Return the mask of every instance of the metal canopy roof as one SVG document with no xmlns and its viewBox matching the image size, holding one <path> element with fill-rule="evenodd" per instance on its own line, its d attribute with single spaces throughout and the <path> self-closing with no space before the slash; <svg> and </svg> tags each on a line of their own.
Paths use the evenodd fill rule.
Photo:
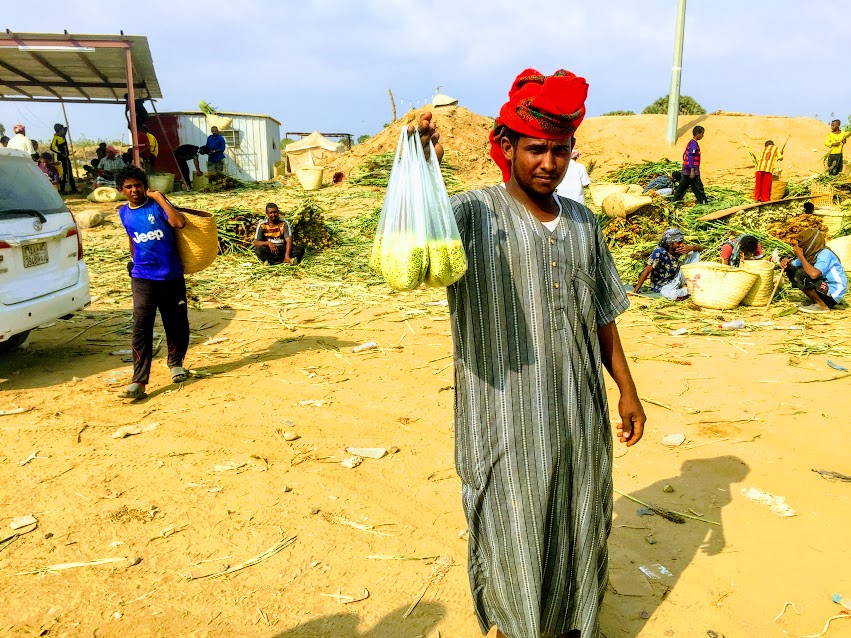
<svg viewBox="0 0 851 638">
<path fill-rule="evenodd" d="M 134 92 L 137 98 L 162 98 L 147 40 L 144 36 L 56 34 L 30 33 L 13 33 L 8 30 L 0 35 L 0 100 L 123 104 L 128 85 L 125 51 L 129 50 L 132 61 Z"/>
</svg>

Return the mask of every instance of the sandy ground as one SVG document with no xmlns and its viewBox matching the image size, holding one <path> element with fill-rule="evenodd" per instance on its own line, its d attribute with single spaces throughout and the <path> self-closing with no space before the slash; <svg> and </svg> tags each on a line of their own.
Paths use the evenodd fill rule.
<svg viewBox="0 0 851 638">
<path fill-rule="evenodd" d="M 453 459 L 451 347 L 448 316 L 440 290 L 390 295 L 343 283 L 291 281 L 253 305 L 214 303 L 201 298 L 189 315 L 194 334 L 187 362 L 198 376 L 181 386 L 170 385 L 162 354 L 155 362 L 149 398 L 129 405 L 113 394 L 129 380 L 130 366 L 109 352 L 128 347 L 130 300 L 125 289 L 98 290 L 101 300 L 72 320 L 33 332 L 28 349 L 0 361 L 0 409 L 27 408 L 24 413 L 0 417 L 0 524 L 5 530 L 13 517 L 33 513 L 39 526 L 0 551 L 1 636 L 183 636 L 412 638 L 416 636 L 478 637 L 467 581 L 465 524 Z M 842 424 L 848 424 L 849 378 L 827 366 L 827 358 L 851 368 L 851 356 L 788 352 L 796 343 L 838 347 L 848 336 L 848 309 L 823 318 L 752 311 L 700 312 L 638 299 L 619 323 L 649 420 L 644 441 L 628 451 L 617 446 L 615 487 L 653 504 L 700 515 L 720 525 L 691 520 L 682 525 L 636 513 L 640 506 L 617 495 L 610 547 L 611 581 L 602 612 L 602 631 L 609 638 L 704 636 L 709 629 L 730 638 L 815 633 L 840 608 L 829 600 L 833 592 L 851 593 L 851 547 L 848 542 L 851 484 L 826 481 L 813 468 L 851 473 Z M 783 519 L 739 492 L 752 486 L 786 498 L 798 516 Z M 737 316 L 756 322 L 774 317 L 776 326 L 705 337 L 701 328 Z M 398 448 L 398 452 L 346 469 L 347 446 Z M 293 536 L 295 542 L 263 561 L 226 576 L 188 580 L 238 565 Z M 109 558 L 140 558 L 43 574 L 23 574 L 47 566 Z M 329 594 L 355 592 L 366 587 L 369 598 L 345 605 Z M 121 440 L 112 433 L 128 424 L 157 427 Z M 661 444 L 662 435 L 684 433 L 687 442 L 675 450 Z M 801 615 L 789 611 L 782 626 L 773 622 L 786 601 L 794 601 Z M 828 636 L 851 636 L 851 621 L 838 620 Z M 639 569 L 661 564 L 671 574 L 649 579 Z M 353 355 L 351 346 L 375 340 L 380 348 Z M 672 338 L 671 329 L 692 328 L 692 333 Z M 283 432 L 296 432 L 301 438 L 286 442 Z M 429 582 L 418 606 L 404 616 Z M 608 382 L 612 406 L 618 398 Z"/>
</svg>

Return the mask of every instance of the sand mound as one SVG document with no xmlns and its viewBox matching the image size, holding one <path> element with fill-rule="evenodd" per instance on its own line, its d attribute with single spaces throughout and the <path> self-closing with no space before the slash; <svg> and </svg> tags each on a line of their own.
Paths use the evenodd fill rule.
<svg viewBox="0 0 851 638">
<path fill-rule="evenodd" d="M 380 133 L 361 144 L 356 145 L 351 151 L 341 156 L 326 172 L 342 171 L 348 176 L 370 155 L 395 151 L 401 127 L 418 120 L 421 113 L 428 110 L 434 113 L 434 120 L 441 135 L 441 141 L 446 149 L 446 159 L 457 168 L 456 174 L 458 178 L 471 187 L 475 187 L 497 183 L 500 179 L 500 172 L 489 156 L 488 135 L 493 126 L 493 119 L 474 113 L 463 107 L 458 107 L 453 110 L 433 109 L 430 105 L 419 109 L 410 111 Z"/>
<path fill-rule="evenodd" d="M 800 179 L 824 171 L 822 159 L 827 150 L 822 144 L 830 127 L 816 119 L 719 113 L 709 115 L 680 117 L 677 143 L 672 146 L 665 141 L 666 115 L 604 116 L 587 118 L 580 127 L 577 137 L 582 162 L 587 166 L 593 159 L 596 166 L 590 177 L 599 180 L 607 173 L 625 165 L 667 158 L 678 161 L 695 125 L 703 125 L 707 132 L 701 143 L 705 184 L 729 183 L 752 178 L 754 170 L 745 143 L 757 156 L 768 138 L 781 146 L 787 141 L 784 160 L 781 164 L 783 179 Z M 493 125 L 492 119 L 459 107 L 452 113 L 436 111 L 435 118 L 449 161 L 458 168 L 457 175 L 467 186 L 476 187 L 500 182 L 500 172 L 489 157 L 488 135 Z M 395 123 L 342 156 L 325 174 L 340 170 L 349 176 L 369 155 L 395 151 L 400 128 L 416 120 L 423 111 L 434 109 L 427 107 L 409 112 Z"/>
</svg>

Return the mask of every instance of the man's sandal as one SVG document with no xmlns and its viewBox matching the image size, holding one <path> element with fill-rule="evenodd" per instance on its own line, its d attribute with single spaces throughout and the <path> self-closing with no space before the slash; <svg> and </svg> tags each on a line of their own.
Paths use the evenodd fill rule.
<svg viewBox="0 0 851 638">
<path fill-rule="evenodd" d="M 132 383 L 118 394 L 119 398 L 130 399 L 136 400 L 144 398 L 148 395 L 143 389 L 141 385 L 137 383 Z"/>
<path fill-rule="evenodd" d="M 173 383 L 180 383 L 185 382 L 188 378 L 188 373 L 182 366 L 176 366 L 170 369 L 171 378 Z"/>
</svg>

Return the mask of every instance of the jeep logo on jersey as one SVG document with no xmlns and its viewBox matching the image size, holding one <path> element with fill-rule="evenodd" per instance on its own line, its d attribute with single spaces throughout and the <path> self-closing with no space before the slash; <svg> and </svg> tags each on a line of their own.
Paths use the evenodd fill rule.
<svg viewBox="0 0 851 638">
<path fill-rule="evenodd" d="M 154 224 L 156 220 L 153 214 L 149 214 L 148 217 L 149 222 L 152 224 Z"/>
<path fill-rule="evenodd" d="M 133 239 L 134 242 L 138 244 L 154 240 L 161 240 L 164 236 L 163 230 L 156 230 L 143 233 L 135 232 Z"/>
</svg>

